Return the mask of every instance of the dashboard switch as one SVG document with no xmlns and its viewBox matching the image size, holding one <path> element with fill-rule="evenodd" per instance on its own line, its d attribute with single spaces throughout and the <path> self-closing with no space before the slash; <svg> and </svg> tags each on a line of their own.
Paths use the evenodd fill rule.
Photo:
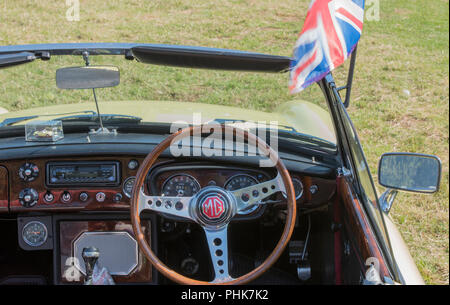
<svg viewBox="0 0 450 305">
<path fill-rule="evenodd" d="M 72 198 L 71 194 L 67 191 L 65 191 L 61 196 L 61 200 L 63 203 L 67 203 L 71 202 Z"/>
<path fill-rule="evenodd" d="M 106 194 L 102 192 L 98 192 L 96 195 L 96 200 L 99 202 L 104 202 L 106 198 Z"/>
<path fill-rule="evenodd" d="M 54 198 L 54 196 L 49 190 L 44 196 L 43 198 L 46 203 L 50 203 L 53 202 Z"/>
</svg>

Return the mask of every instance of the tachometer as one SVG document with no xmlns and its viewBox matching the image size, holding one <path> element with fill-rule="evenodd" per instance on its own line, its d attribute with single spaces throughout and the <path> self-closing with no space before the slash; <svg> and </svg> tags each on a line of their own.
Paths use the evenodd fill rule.
<svg viewBox="0 0 450 305">
<path fill-rule="evenodd" d="M 226 190 L 233 191 L 247 187 L 258 184 L 258 183 L 257 179 L 249 175 L 245 174 L 240 174 L 233 176 L 230 179 L 229 178 L 225 184 L 225 188 Z M 253 205 L 244 210 L 241 211 L 237 214 L 245 215 L 249 214 L 255 211 L 259 206 L 260 205 Z"/>
<path fill-rule="evenodd" d="M 229 190 L 230 191 L 234 191 L 243 188 L 258 184 L 258 181 L 253 177 L 249 175 L 243 174 L 239 174 L 234 176 L 227 180 L 225 184 L 225 189 Z"/>
<path fill-rule="evenodd" d="M 164 183 L 162 189 L 162 195 L 167 196 L 181 196 L 179 197 L 188 196 L 192 196 L 197 193 L 200 189 L 200 185 L 196 179 L 189 175 L 185 174 L 178 174 L 168 178 Z"/>
</svg>

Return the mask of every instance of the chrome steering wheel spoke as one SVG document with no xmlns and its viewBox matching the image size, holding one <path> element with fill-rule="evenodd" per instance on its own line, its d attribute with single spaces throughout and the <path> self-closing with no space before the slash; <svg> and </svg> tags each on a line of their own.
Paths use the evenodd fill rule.
<svg viewBox="0 0 450 305">
<path fill-rule="evenodd" d="M 208 245 L 211 259 L 215 275 L 214 280 L 210 283 L 216 283 L 227 282 L 233 279 L 229 274 L 228 253 L 228 243 L 227 239 L 228 229 L 228 224 L 218 229 L 212 229 L 204 227 L 202 228 L 204 229 Z"/>
<path fill-rule="evenodd" d="M 250 206 L 257 204 L 265 204 L 262 200 L 278 192 L 285 192 L 285 188 L 280 174 L 278 173 L 274 179 L 254 185 L 237 190 L 231 192 L 234 196 L 236 200 L 237 206 L 237 210 L 240 211 L 244 210 Z"/>
<path fill-rule="evenodd" d="M 154 211 L 160 213 L 167 214 L 175 216 L 186 219 L 193 220 L 190 214 L 189 210 L 190 204 L 192 197 L 183 197 L 161 196 L 149 196 L 144 193 L 142 188 L 139 193 L 139 213 L 145 210 L 149 210 Z"/>
</svg>

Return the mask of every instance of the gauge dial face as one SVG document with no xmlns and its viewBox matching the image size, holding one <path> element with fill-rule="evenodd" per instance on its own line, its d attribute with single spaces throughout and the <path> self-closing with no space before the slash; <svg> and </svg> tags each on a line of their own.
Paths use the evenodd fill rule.
<svg viewBox="0 0 450 305">
<path fill-rule="evenodd" d="M 301 181 L 299 179 L 293 178 L 292 181 L 294 187 L 296 199 L 298 199 L 302 196 L 303 192 L 303 185 Z"/>
<path fill-rule="evenodd" d="M 240 174 L 232 177 L 225 183 L 225 189 L 231 191 L 233 191 L 247 187 L 258 184 L 258 181 L 253 177 L 249 175 L 244 174 Z"/>
<path fill-rule="evenodd" d="M 169 177 L 164 183 L 162 189 L 162 195 L 165 196 L 189 197 L 194 195 L 200 190 L 200 186 L 197 180 L 191 176 L 184 174 L 180 174 Z"/>
<path fill-rule="evenodd" d="M 298 179 L 296 178 L 292 178 L 292 183 L 294 187 L 295 194 L 295 198 L 298 200 L 303 194 L 303 186 L 302 182 Z M 283 191 L 283 195 L 286 199 L 286 195 Z"/>
<path fill-rule="evenodd" d="M 123 185 L 123 193 L 129 198 L 131 198 L 131 196 L 134 184 L 135 184 L 135 177 L 130 177 L 126 179 Z"/>
<path fill-rule="evenodd" d="M 225 189 L 230 191 L 234 191 L 240 189 L 258 184 L 258 181 L 253 177 L 249 175 L 243 174 L 239 174 L 230 178 L 225 184 Z M 238 212 L 238 214 L 245 215 L 249 214 L 255 211 L 259 206 L 260 205 L 253 205 L 243 210 Z"/>
<path fill-rule="evenodd" d="M 22 237 L 25 242 L 29 245 L 33 247 L 37 247 L 42 245 L 43 244 L 44 244 L 47 239 L 48 235 L 47 227 L 42 223 L 37 221 L 31 221 L 24 226 L 22 233 Z"/>
</svg>

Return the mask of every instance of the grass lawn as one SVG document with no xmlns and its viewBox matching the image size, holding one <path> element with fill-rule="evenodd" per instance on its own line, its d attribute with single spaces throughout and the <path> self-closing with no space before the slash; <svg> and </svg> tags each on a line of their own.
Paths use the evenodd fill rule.
<svg viewBox="0 0 450 305">
<path fill-rule="evenodd" d="M 449 0 L 380 0 L 380 21 L 366 21 L 358 52 L 357 67 L 349 112 L 359 132 L 372 172 L 376 174 L 377 162 L 382 153 L 390 151 L 420 152 L 439 155 L 443 163 L 443 174 L 440 192 L 432 196 L 403 194 L 399 195 L 391 212 L 426 282 L 430 284 L 449 284 L 449 25 Z M 290 56 L 298 33 L 302 27 L 309 1 L 229 0 L 188 1 L 174 0 L 149 1 L 135 0 L 80 0 L 80 22 L 66 21 L 66 0 L 41 1 L 35 0 L 2 1 L 0 3 L 0 45 L 66 42 L 135 42 L 195 45 L 236 49 Z M 179 100 L 232 105 L 253 109 L 272 110 L 284 101 L 299 98 L 318 102 L 322 99 L 318 87 L 314 86 L 295 96 L 290 96 L 287 91 L 288 75 L 203 71 L 141 65 L 119 57 L 111 58 L 97 57 L 92 64 L 110 63 L 121 67 L 122 86 L 101 92 L 99 99 L 148 99 Z M 55 58 L 46 63 L 38 61 L 31 64 L 0 71 L 0 106 L 10 111 L 51 104 L 92 101 L 91 95 L 79 91 L 63 94 L 54 87 L 54 69 L 67 65 L 83 65 L 81 58 Z M 344 68 L 337 69 L 334 74 L 339 86 L 345 81 L 347 63 Z"/>
</svg>

